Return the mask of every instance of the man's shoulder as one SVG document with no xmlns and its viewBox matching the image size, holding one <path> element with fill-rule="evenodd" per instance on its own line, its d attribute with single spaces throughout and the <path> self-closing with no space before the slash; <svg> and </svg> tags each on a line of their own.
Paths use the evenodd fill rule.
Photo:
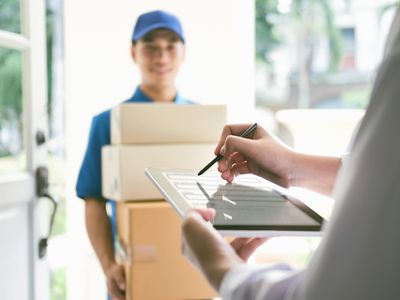
<svg viewBox="0 0 400 300">
<path fill-rule="evenodd" d="M 102 123 L 109 122 L 110 117 L 111 109 L 107 109 L 107 110 L 101 112 L 93 117 L 93 121 L 97 123 Z"/>
<path fill-rule="evenodd" d="M 93 117 L 93 122 L 94 124 L 102 126 L 102 125 L 106 126 L 110 124 L 110 118 L 112 109 L 117 106 L 121 104 L 128 103 L 126 102 L 130 100 L 125 100 L 127 101 L 123 101 L 116 105 L 99 113 Z"/>
<path fill-rule="evenodd" d="M 99 113 L 93 117 L 92 122 L 92 127 L 95 132 L 105 132 L 107 135 L 110 130 L 111 122 L 110 120 L 111 116 L 111 112 L 112 108 L 110 108 Z M 125 102 L 120 102 L 123 103 Z"/>
</svg>

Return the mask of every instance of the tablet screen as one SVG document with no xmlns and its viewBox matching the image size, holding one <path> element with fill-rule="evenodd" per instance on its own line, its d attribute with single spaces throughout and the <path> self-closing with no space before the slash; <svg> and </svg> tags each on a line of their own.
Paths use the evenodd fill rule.
<svg viewBox="0 0 400 300">
<path fill-rule="evenodd" d="M 284 189 L 277 186 L 259 177 L 252 175 L 242 175 L 236 178 L 234 182 L 230 184 L 222 180 L 217 172 L 208 172 L 201 176 L 170 171 L 163 172 L 163 174 L 168 181 L 192 207 L 213 207 L 216 211 L 216 216 L 212 223 L 215 228 L 223 230 L 225 229 L 252 230 L 320 230 L 321 224 L 323 220 L 320 216 L 297 199 L 284 195 Z"/>
</svg>

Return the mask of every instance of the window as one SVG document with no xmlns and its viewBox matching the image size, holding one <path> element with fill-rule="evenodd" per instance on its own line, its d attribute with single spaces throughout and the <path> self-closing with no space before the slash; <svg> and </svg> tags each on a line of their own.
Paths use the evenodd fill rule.
<svg viewBox="0 0 400 300">
<path fill-rule="evenodd" d="M 23 116 L 22 77 L 21 52 L 17 50 L 0 47 L 0 163 L 0 175 L 16 173 L 25 170 L 26 166 L 26 153 L 24 145 Z"/>
<path fill-rule="evenodd" d="M 297 108 L 366 108 L 372 80 L 381 58 L 384 45 L 384 38 L 389 30 L 390 22 L 385 22 L 393 13 L 393 6 L 392 1 L 382 0 L 369 3 L 350 1 L 310 1 L 280 0 L 276 1 L 256 0 L 256 98 L 258 106 L 266 107 L 275 111 L 280 109 Z"/>
<path fill-rule="evenodd" d="M 371 2 L 344 0 L 329 1 L 283 0 L 255 0 L 256 54 L 256 104 L 259 110 L 267 110 L 275 123 L 270 129 L 289 145 L 300 151 L 317 154 L 340 155 L 348 146 L 354 130 L 362 117 L 368 102 L 373 78 L 382 57 L 386 36 L 389 30 L 396 5 L 391 1 L 383 0 Z M 319 238 L 277 238 L 262 247 L 254 256 L 255 261 L 268 263 L 283 261 L 287 261 L 296 266 L 304 265 L 319 242 Z M 319 196 L 307 191 L 300 191 L 310 198 Z"/>
</svg>

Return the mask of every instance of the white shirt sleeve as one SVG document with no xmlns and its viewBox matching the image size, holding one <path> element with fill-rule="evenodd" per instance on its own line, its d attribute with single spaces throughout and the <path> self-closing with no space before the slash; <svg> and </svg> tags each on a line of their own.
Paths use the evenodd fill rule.
<svg viewBox="0 0 400 300">
<path fill-rule="evenodd" d="M 236 267 L 228 272 L 225 276 L 220 289 L 220 294 L 223 300 L 246 299 L 275 299 L 273 300 L 284 299 L 291 290 L 291 286 L 297 286 L 297 284 L 301 278 L 302 272 L 293 271 L 288 265 L 280 264 L 279 265 L 269 266 L 268 267 L 243 265 Z"/>
<path fill-rule="evenodd" d="M 330 219 L 325 228 L 324 238 L 306 270 L 301 273 L 295 273 L 285 266 L 265 267 L 241 266 L 230 271 L 225 277 L 221 286 L 221 295 L 224 300 L 261 299 L 268 300 L 353 300 L 400 299 L 399 279 L 400 275 L 400 61 L 400 13 L 398 9 L 393 29 L 397 34 L 392 39 L 393 51 L 389 52 L 378 72 L 367 111 L 355 140 L 353 149 L 339 175 L 333 195 L 335 207 Z"/>
</svg>

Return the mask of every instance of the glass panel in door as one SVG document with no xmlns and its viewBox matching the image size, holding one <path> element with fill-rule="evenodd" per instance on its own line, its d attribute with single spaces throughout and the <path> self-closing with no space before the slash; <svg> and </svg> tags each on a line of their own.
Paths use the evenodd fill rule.
<svg viewBox="0 0 400 300">
<path fill-rule="evenodd" d="M 26 154 L 24 142 L 23 123 L 23 112 L 22 87 L 21 80 L 22 76 L 21 57 L 21 52 L 11 49 L 0 47 L 0 176 L 13 174 L 26 170 Z M 0 0 L 1 3 L 6 0 Z"/>
<path fill-rule="evenodd" d="M 0 0 L 0 30 L 11 31 L 9 32 L 19 33 L 21 32 L 20 27 L 21 27 L 20 12 L 20 1 L 18 0 Z"/>
</svg>

